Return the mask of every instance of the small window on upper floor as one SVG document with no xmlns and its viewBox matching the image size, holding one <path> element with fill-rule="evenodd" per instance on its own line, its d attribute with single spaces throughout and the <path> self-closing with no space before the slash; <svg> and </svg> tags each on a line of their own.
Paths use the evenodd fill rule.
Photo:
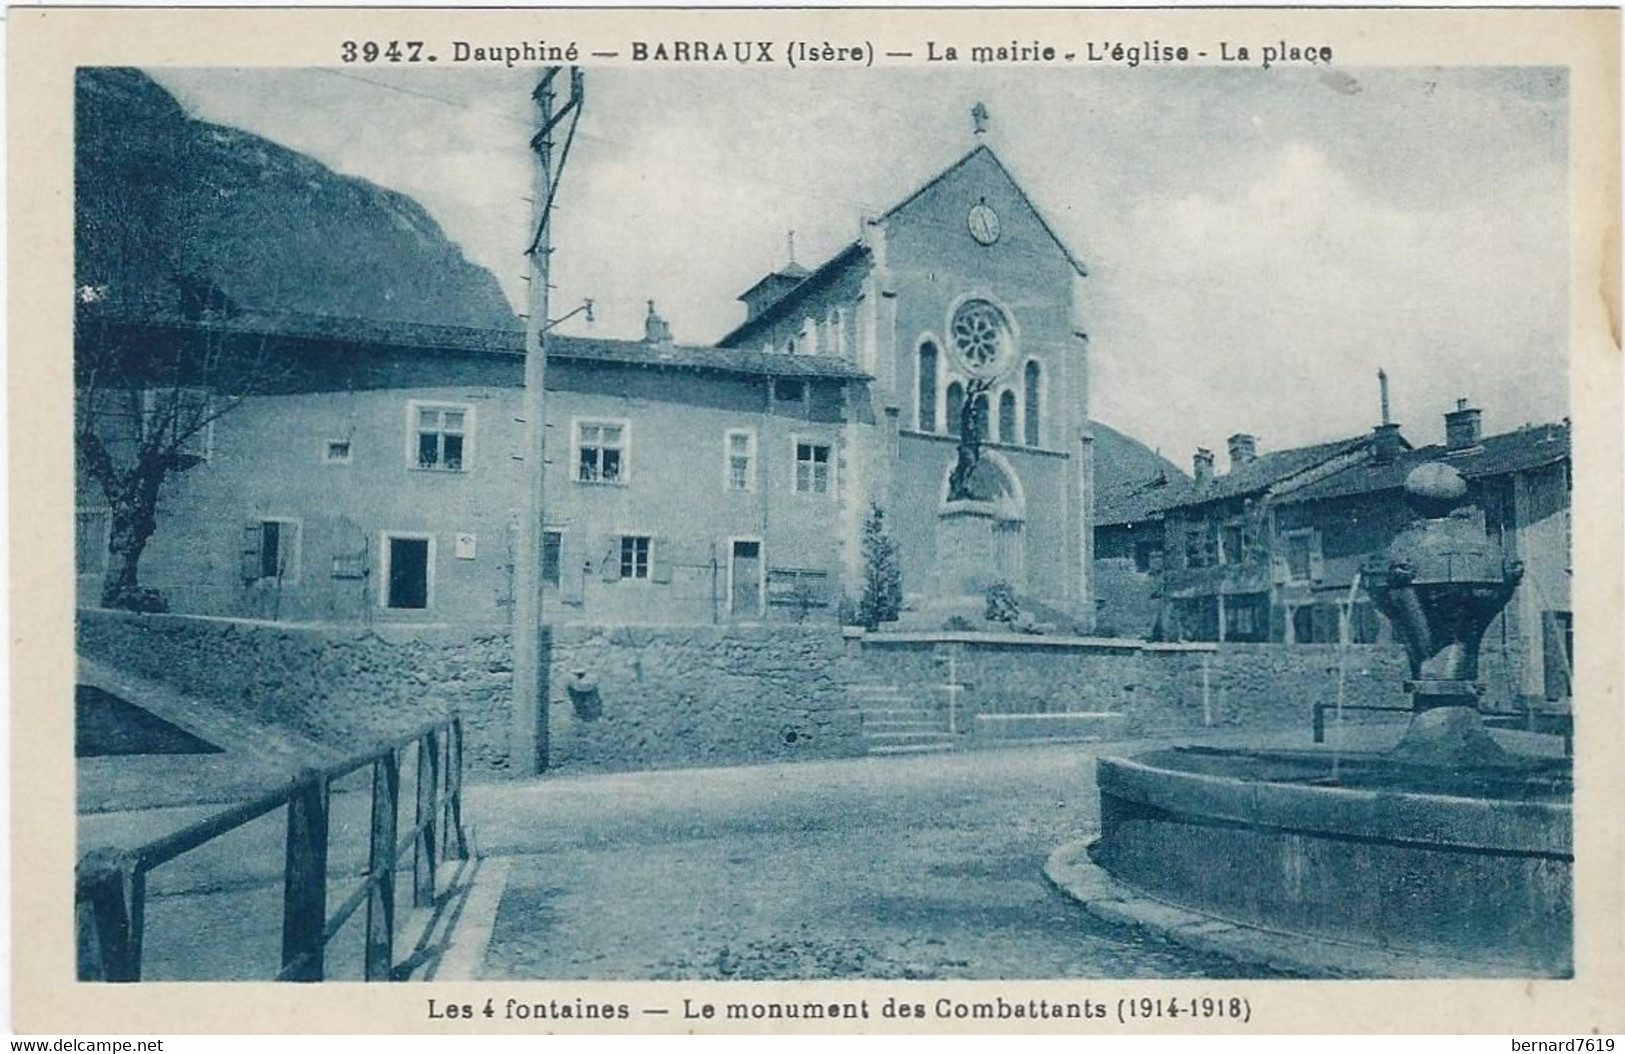
<svg viewBox="0 0 1625 1054">
<path fill-rule="evenodd" d="M 352 459 L 352 445 L 350 439 L 328 439 L 324 445 L 323 462 L 330 464 L 350 464 Z"/>
<path fill-rule="evenodd" d="M 629 424 L 625 421 L 578 421 L 576 425 L 575 478 L 578 483 L 625 484 L 629 476 Z"/>
<path fill-rule="evenodd" d="M 796 459 L 794 488 L 797 493 L 825 494 L 830 492 L 830 472 L 832 450 L 829 444 L 797 441 L 795 445 Z"/>
<path fill-rule="evenodd" d="M 474 409 L 469 405 L 414 402 L 409 404 L 412 433 L 412 467 L 422 470 L 453 472 L 465 472 L 471 467 L 470 453 Z"/>
<path fill-rule="evenodd" d="M 755 490 L 755 434 L 747 430 L 728 430 L 725 434 L 725 486 L 729 491 L 746 492 Z"/>
</svg>

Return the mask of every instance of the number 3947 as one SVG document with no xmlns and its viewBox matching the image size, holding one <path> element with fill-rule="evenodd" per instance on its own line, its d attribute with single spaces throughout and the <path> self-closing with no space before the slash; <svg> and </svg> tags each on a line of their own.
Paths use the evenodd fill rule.
<svg viewBox="0 0 1625 1054">
<path fill-rule="evenodd" d="M 341 43 L 340 58 L 343 63 L 414 63 L 434 60 L 434 56 L 427 56 L 423 54 L 424 43 L 420 41 L 360 41 L 346 40 Z"/>
</svg>

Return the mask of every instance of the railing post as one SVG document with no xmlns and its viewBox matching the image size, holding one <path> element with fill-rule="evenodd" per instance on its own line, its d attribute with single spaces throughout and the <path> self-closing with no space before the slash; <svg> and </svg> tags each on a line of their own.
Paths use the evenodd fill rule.
<svg viewBox="0 0 1625 1054">
<path fill-rule="evenodd" d="M 76 867 L 75 886 L 76 941 L 79 979 L 87 981 L 133 982 L 140 980 L 142 944 L 144 925 L 145 876 L 138 862 L 109 850 L 94 850 L 83 857 Z"/>
<path fill-rule="evenodd" d="M 442 820 L 441 859 L 465 860 L 469 856 L 461 814 L 461 794 L 463 767 L 463 730 L 460 717 L 453 717 L 447 724 L 445 783 L 446 790 Z"/>
<path fill-rule="evenodd" d="M 393 979 L 393 933 L 394 929 L 396 869 L 395 856 L 398 824 L 399 770 L 398 754 L 393 749 L 373 764 L 372 808 L 368 876 L 374 883 L 369 895 L 366 920 L 365 980 L 370 981 Z"/>
<path fill-rule="evenodd" d="M 282 958 L 282 979 L 293 981 L 321 981 L 324 975 L 324 932 L 326 924 L 326 897 L 329 790 L 325 774 L 309 773 L 290 796 L 287 817 Z"/>
<path fill-rule="evenodd" d="M 414 907 L 431 907 L 435 898 L 437 856 L 436 819 L 439 762 L 438 755 L 438 734 L 434 731 L 428 731 L 418 741 L 415 826 L 417 830 L 414 855 Z"/>
</svg>

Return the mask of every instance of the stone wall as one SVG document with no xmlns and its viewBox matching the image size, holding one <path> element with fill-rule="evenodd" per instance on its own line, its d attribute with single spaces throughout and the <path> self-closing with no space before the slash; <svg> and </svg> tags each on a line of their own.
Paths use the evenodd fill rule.
<svg viewBox="0 0 1625 1054">
<path fill-rule="evenodd" d="M 818 627 L 553 627 L 546 642 L 551 767 L 562 772 L 750 763 L 860 755 L 865 748 L 854 683 L 905 687 L 916 702 L 947 710 L 949 674 L 964 688 L 955 696 L 958 728 L 976 729 L 978 715 L 1111 713 L 1121 717 L 980 722 L 984 730 L 1020 728 L 1023 736 L 1099 734 L 1105 737 L 1176 734 L 1210 727 L 1266 730 L 1309 729 L 1314 702 L 1335 703 L 1341 671 L 1345 703 L 1405 706 L 1403 652 L 1392 646 L 1166 644 L 976 633 L 866 636 L 843 643 L 838 631 Z M 405 733 L 454 708 L 465 716 L 470 767 L 495 775 L 508 770 L 512 679 L 511 642 L 506 632 L 441 626 L 352 628 L 81 610 L 77 638 L 81 654 L 209 701 L 232 715 L 293 730 L 348 753 Z"/>
<path fill-rule="evenodd" d="M 454 708 L 464 715 L 470 767 L 477 772 L 506 772 L 511 721 L 512 650 L 507 632 L 436 626 L 379 626 L 367 629 L 81 610 L 76 631 L 80 653 L 212 702 L 237 716 L 285 727 L 349 752 L 407 732 Z M 862 753 L 861 730 L 846 698 L 846 668 L 837 631 L 792 627 L 560 628 L 552 630 L 547 645 L 552 764 L 564 772 L 760 762 Z M 596 685 L 596 696 L 578 700 L 567 689 L 579 670 Z"/>
<path fill-rule="evenodd" d="M 836 628 L 692 627 L 554 628 L 550 645 L 551 757 L 560 770 L 627 769 L 750 763 L 863 754 L 861 727 L 846 690 L 850 675 Z M 597 685 L 596 699 L 578 703 L 566 688 L 578 670 Z"/>
<path fill-rule="evenodd" d="M 1345 651 L 1336 645 L 1162 645 L 1133 641 L 1068 641 L 1052 638 L 972 634 L 941 634 L 931 641 L 925 634 L 888 641 L 883 634 L 862 639 L 857 670 L 865 681 L 918 686 L 919 698 L 945 709 L 949 674 L 964 687 L 957 697 L 957 719 L 974 726 L 976 715 L 1049 713 L 1121 713 L 1121 720 L 1099 728 L 1107 735 L 1167 734 L 1213 727 L 1271 730 L 1311 727 L 1313 704 L 1337 701 L 1340 666 L 1345 705 L 1408 705 L 1401 685 L 1407 673 L 1403 650 L 1388 646 L 1351 646 Z M 1077 732 L 1078 725 L 1058 720 L 1054 726 L 1065 735 Z M 1368 715 L 1356 711 L 1350 719 L 1364 720 Z"/>
</svg>

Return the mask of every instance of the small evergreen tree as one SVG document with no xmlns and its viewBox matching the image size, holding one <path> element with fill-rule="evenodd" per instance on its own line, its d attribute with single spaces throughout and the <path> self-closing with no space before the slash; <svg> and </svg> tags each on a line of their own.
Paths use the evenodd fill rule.
<svg viewBox="0 0 1625 1054">
<path fill-rule="evenodd" d="M 882 623 L 897 620 L 901 612 L 903 595 L 901 572 L 895 543 L 887 531 L 883 511 L 878 504 L 872 503 L 863 528 L 862 553 L 864 568 L 862 591 L 858 607 L 858 618 L 867 629 L 874 630 Z"/>
</svg>

